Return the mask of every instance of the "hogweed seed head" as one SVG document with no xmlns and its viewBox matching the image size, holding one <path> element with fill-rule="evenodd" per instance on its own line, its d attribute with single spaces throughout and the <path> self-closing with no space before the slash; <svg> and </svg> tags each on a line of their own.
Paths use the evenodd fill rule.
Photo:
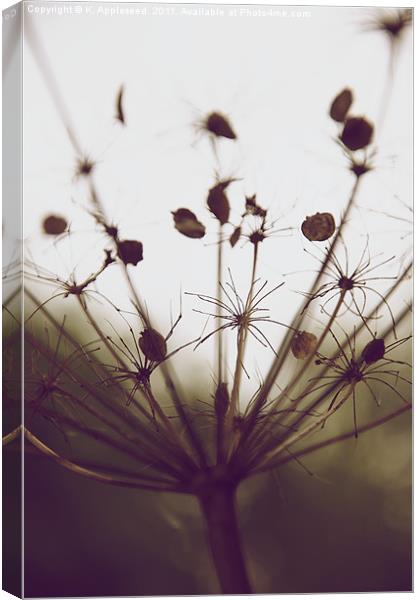
<svg viewBox="0 0 419 600">
<path fill-rule="evenodd" d="M 398 381 L 409 383 L 402 370 L 409 365 L 390 354 L 407 339 L 390 343 L 391 326 L 378 335 L 371 332 L 371 320 L 381 325 L 379 310 L 388 309 L 393 327 L 396 323 L 388 301 L 400 282 L 394 277 L 378 277 L 374 271 L 392 259 L 375 264 L 370 257 L 367 244 L 357 265 L 350 269 L 351 256 L 343 234 L 353 205 L 358 202 L 356 180 L 338 229 L 333 214 L 326 212 L 309 215 L 301 225 L 302 235 L 311 242 L 330 241 L 324 251 L 314 244 L 313 256 L 318 262 L 315 282 L 303 293 L 308 300 L 301 312 L 299 306 L 294 318 L 285 324 L 270 317 L 269 309 L 262 305 L 283 283 L 269 289 L 268 282 L 258 277 L 262 240 L 289 229 L 274 229 L 275 222 L 268 221 L 268 210 L 259 205 L 255 194 L 245 198 L 244 212 L 237 223 L 231 223 L 227 189 L 234 179 L 218 180 L 207 192 L 207 206 L 220 225 L 218 234 L 216 291 L 213 295 L 195 294 L 208 309 L 195 311 L 214 319 L 214 330 L 170 351 L 170 340 L 181 313 L 165 337 L 159 332 L 163 329 L 150 318 L 127 265 L 137 265 L 143 258 L 143 244 L 136 240 L 120 240 L 118 227 L 108 220 L 91 176 L 95 163 L 86 158 L 78 159 L 76 176 L 88 178 L 90 212 L 111 247 L 97 271 L 81 281 L 72 274 L 66 282 L 54 277 L 36 277 L 60 289 L 45 302 L 32 301 L 38 309 L 26 320 L 30 322 L 36 313 L 55 323 L 45 306 L 51 298 L 77 296 L 77 307 L 100 341 L 100 359 L 83 360 L 80 368 L 29 333 L 30 343 L 46 352 L 54 373 L 43 370 L 27 401 L 34 402 L 33 393 L 52 402 L 37 402 L 38 413 L 64 430 L 69 429 L 135 463 L 137 469 L 116 471 L 115 464 L 82 473 L 116 485 L 193 494 L 202 499 L 209 492 L 235 488 L 242 480 L 294 460 L 301 465 L 297 454 L 312 451 L 303 442 L 322 427 L 335 411 L 352 399 L 355 425 L 347 435 L 357 435 L 356 403 L 362 401 L 358 390 L 366 390 L 379 405 L 377 388 L 386 391 L 386 405 L 390 391 L 410 406 L 398 387 Z M 370 146 L 375 128 L 365 118 L 350 116 L 353 92 L 347 87 L 336 96 L 329 109 L 330 117 L 340 124 L 338 143 L 357 179 L 372 168 Z M 216 356 L 213 381 L 205 401 L 188 402 L 171 369 L 172 356 L 192 344 L 196 348 L 216 335 Z M 234 248 L 241 237 L 253 244 L 249 283 L 243 296 L 238 293 L 223 253 L 227 239 Z M 120 309 L 95 288 L 104 270 L 116 262 L 127 282 L 133 312 Z M 228 119 L 218 112 L 211 112 L 199 124 L 212 143 L 217 167 L 221 167 L 217 149 L 220 138 L 238 139 Z M 243 371 L 252 383 L 249 355 L 251 341 L 273 351 L 272 364 L 249 393 L 241 381 Z M 188 238 L 201 239 L 207 230 L 191 210 L 181 207 L 172 213 L 175 229 Z M 128 329 L 124 335 L 120 327 L 94 314 L 93 298 L 113 307 Z M 317 336 L 310 332 L 304 311 L 313 300 L 324 300 L 319 308 L 323 330 Z M 269 339 L 273 324 L 288 330 L 277 348 Z M 122 85 L 116 96 L 116 119 L 125 126 Z M 383 296 L 373 283 L 381 279 L 394 279 L 391 289 Z M 301 362 L 291 383 L 285 364 L 293 357 Z M 359 331 L 361 336 L 372 335 L 358 353 L 354 344 Z M 43 230 L 50 235 L 59 235 L 63 224 L 52 223 Z M 65 468 L 83 466 L 55 453 Z M 236 341 L 226 357 L 226 334 L 233 333 Z M 325 342 L 333 336 L 338 350 L 330 356 Z M 345 313 L 357 328 L 345 327 L 340 318 Z M 340 325 L 344 336 L 340 342 L 332 331 Z M 379 302 L 378 306 L 368 306 L 371 292 Z M 309 376 L 312 361 L 317 364 L 316 377 Z M 65 338 L 71 345 L 75 343 L 68 328 Z M 339 251 L 344 251 L 344 266 L 338 260 Z M 366 429 L 376 426 L 379 421 L 362 425 Z M 230 353 L 235 364 L 230 377 Z M 289 404 L 294 387 L 298 396 Z M 272 302 L 276 309 L 281 310 L 281 302 Z M 205 381 L 200 382 L 200 392 L 206 388 Z M 334 302 L 332 310 L 326 311 L 329 302 Z M 156 383 L 164 383 L 164 394 Z M 58 326 L 58 338 L 65 336 Z M 104 331 L 109 326 L 114 332 Z"/>
</svg>

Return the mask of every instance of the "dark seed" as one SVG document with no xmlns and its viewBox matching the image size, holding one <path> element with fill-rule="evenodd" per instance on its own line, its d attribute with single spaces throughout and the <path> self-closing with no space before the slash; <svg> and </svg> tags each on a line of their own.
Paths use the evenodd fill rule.
<svg viewBox="0 0 419 600">
<path fill-rule="evenodd" d="M 330 238 L 334 234 L 336 226 L 333 215 L 329 213 L 317 213 L 306 218 L 301 227 L 302 232 L 305 237 L 311 241 L 324 241 Z"/>
<path fill-rule="evenodd" d="M 338 122 L 344 122 L 348 112 L 352 104 L 353 100 L 353 96 L 352 91 L 348 88 L 346 88 L 336 96 L 331 105 L 329 113 L 332 119 Z"/>
<path fill-rule="evenodd" d="M 206 119 L 205 124 L 205 128 L 216 136 L 219 137 L 224 137 L 230 139 L 238 139 L 230 124 L 226 118 L 217 112 L 212 112 Z"/>
<path fill-rule="evenodd" d="M 341 140 L 349 150 L 354 151 L 367 147 L 371 142 L 374 130 L 373 125 L 371 124 L 365 119 L 361 117 L 351 117 L 346 120 L 341 136 Z"/>
<path fill-rule="evenodd" d="M 230 242 L 231 247 L 234 247 L 238 241 L 241 235 L 241 227 L 239 226 L 237 227 L 236 227 L 232 235 L 231 235 L 229 240 Z"/>
<path fill-rule="evenodd" d="M 194 213 L 188 209 L 184 208 L 180 208 L 172 213 L 176 229 L 181 233 L 187 237 L 196 239 L 201 238 L 205 235 L 205 226 L 199 221 Z"/>
<path fill-rule="evenodd" d="M 244 214 L 241 216 L 245 216 L 247 214 L 258 216 L 262 217 L 262 218 L 266 217 L 267 211 L 259 206 L 256 202 L 256 194 L 254 194 L 254 195 L 250 197 L 246 197 L 245 209 L 246 209 Z"/>
<path fill-rule="evenodd" d="M 67 221 L 63 217 L 56 215 L 50 215 L 44 219 L 42 226 L 45 233 L 49 235 L 59 235 L 65 232 L 68 226 Z"/>
<path fill-rule="evenodd" d="M 230 213 L 230 205 L 227 197 L 224 190 L 227 187 L 223 181 L 210 189 L 208 195 L 207 200 L 207 204 L 209 209 L 222 225 L 226 224 L 228 222 Z"/>
<path fill-rule="evenodd" d="M 291 349 L 294 356 L 298 359 L 305 359 L 315 350 L 317 342 L 317 338 L 314 334 L 304 331 L 300 331 L 295 334 L 291 344 Z"/>
<path fill-rule="evenodd" d="M 141 242 L 133 240 L 124 240 L 117 243 L 119 257 L 125 265 L 131 264 L 135 266 L 139 262 L 143 260 L 143 246 Z"/>
<path fill-rule="evenodd" d="M 385 344 L 383 339 L 377 338 L 368 343 L 363 350 L 361 355 L 364 362 L 368 365 L 372 364 L 383 358 L 385 351 Z"/>
<path fill-rule="evenodd" d="M 166 357 L 167 351 L 167 347 L 165 339 L 160 333 L 155 330 L 150 328 L 151 329 L 146 329 L 140 334 L 139 341 L 139 346 L 145 357 L 155 362 L 161 362 Z"/>
</svg>

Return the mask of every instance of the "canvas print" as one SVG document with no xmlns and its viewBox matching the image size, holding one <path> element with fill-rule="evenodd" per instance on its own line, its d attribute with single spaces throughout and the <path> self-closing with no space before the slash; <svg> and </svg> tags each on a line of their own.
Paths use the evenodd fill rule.
<svg viewBox="0 0 419 600">
<path fill-rule="evenodd" d="M 413 141 L 413 8 L 78 2 L 34 0 L 14 5 L 3 12 L 3 588 L 19 597 L 157 596 L 176 595 L 384 592 L 411 591 L 411 461 Z"/>
</svg>

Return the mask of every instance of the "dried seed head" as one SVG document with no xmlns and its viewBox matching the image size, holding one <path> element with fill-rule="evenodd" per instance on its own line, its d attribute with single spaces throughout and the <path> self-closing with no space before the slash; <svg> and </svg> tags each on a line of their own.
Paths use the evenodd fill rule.
<svg viewBox="0 0 419 600">
<path fill-rule="evenodd" d="M 188 209 L 184 208 L 180 208 L 172 213 L 176 229 L 181 233 L 187 237 L 192 238 L 202 238 L 205 234 L 205 226 L 199 221 L 194 213 Z"/>
<path fill-rule="evenodd" d="M 397 10 L 396 14 L 392 15 L 386 15 L 377 21 L 377 28 L 383 31 L 393 38 L 398 38 L 406 27 L 411 24 L 412 20 L 412 9 L 407 9 Z"/>
<path fill-rule="evenodd" d="M 167 356 L 167 347 L 165 338 L 158 332 L 152 328 L 148 328 L 141 333 L 139 339 L 139 346 L 145 357 L 154 362 L 161 362 Z"/>
<path fill-rule="evenodd" d="M 254 195 L 250 197 L 246 197 L 245 208 L 245 213 L 241 216 L 245 216 L 247 214 L 258 216 L 265 218 L 267 214 L 267 211 L 259 206 L 256 202 L 256 194 L 254 194 Z"/>
<path fill-rule="evenodd" d="M 258 229 L 254 231 L 249 235 L 249 240 L 252 244 L 256 245 L 260 243 L 261 242 L 263 242 L 266 236 L 263 229 Z"/>
<path fill-rule="evenodd" d="M 76 176 L 79 177 L 85 176 L 85 177 L 89 176 L 92 172 L 95 166 L 95 163 L 87 157 L 83 157 L 76 160 Z"/>
<path fill-rule="evenodd" d="M 329 113 L 330 117 L 334 120 L 338 122 L 344 122 L 346 118 L 348 112 L 352 104 L 353 100 L 353 96 L 352 91 L 348 88 L 346 88 L 336 96 L 331 105 Z"/>
<path fill-rule="evenodd" d="M 236 227 L 229 239 L 231 247 L 234 247 L 238 241 L 241 235 L 241 227 L 239 226 L 237 227 Z"/>
<path fill-rule="evenodd" d="M 315 350 L 317 342 L 317 338 L 314 334 L 304 331 L 300 331 L 295 334 L 291 344 L 291 349 L 294 356 L 298 359 L 305 359 Z"/>
<path fill-rule="evenodd" d="M 341 140 L 349 150 L 354 151 L 365 148 L 371 143 L 374 130 L 373 125 L 371 124 L 365 119 L 361 117 L 350 117 L 345 122 L 344 128 L 341 135 Z"/>
<path fill-rule="evenodd" d="M 369 342 L 365 347 L 362 352 L 361 356 L 363 361 L 368 365 L 372 364 L 383 358 L 385 351 L 385 344 L 383 339 L 378 338 Z"/>
<path fill-rule="evenodd" d="M 353 279 L 345 276 L 341 276 L 339 279 L 338 284 L 339 288 L 343 290 L 349 291 L 349 290 L 353 289 L 355 283 Z"/>
<path fill-rule="evenodd" d="M 372 165 L 365 161 L 359 162 L 353 160 L 350 165 L 350 171 L 352 171 L 358 179 L 359 178 L 373 169 Z"/>
<path fill-rule="evenodd" d="M 218 417 L 224 417 L 227 412 L 229 404 L 229 395 L 228 388 L 226 383 L 220 383 L 217 388 L 215 394 L 215 412 Z"/>
<path fill-rule="evenodd" d="M 217 137 L 224 137 L 230 139 L 237 139 L 237 137 L 226 117 L 216 112 L 214 112 L 209 114 L 205 120 L 204 125 L 205 129 Z"/>
<path fill-rule="evenodd" d="M 314 215 L 306 217 L 305 221 L 302 223 L 301 230 L 304 236 L 311 241 L 324 241 L 330 238 L 334 233 L 336 228 L 333 215 L 329 213 L 317 213 Z"/>
<path fill-rule="evenodd" d="M 222 225 L 226 224 L 228 222 L 230 213 L 230 205 L 227 197 L 224 191 L 228 184 L 228 182 L 226 186 L 226 182 L 220 182 L 220 183 L 211 188 L 209 191 L 207 199 L 207 204 L 209 209 Z"/>
<path fill-rule="evenodd" d="M 56 215 L 50 215 L 44 219 L 42 226 L 45 233 L 49 235 L 59 235 L 65 232 L 68 225 L 66 219 L 60 216 Z"/>
<path fill-rule="evenodd" d="M 125 265 L 131 264 L 135 266 L 139 262 L 143 260 L 143 246 L 141 242 L 134 240 L 124 240 L 117 243 L 119 257 Z"/>
</svg>

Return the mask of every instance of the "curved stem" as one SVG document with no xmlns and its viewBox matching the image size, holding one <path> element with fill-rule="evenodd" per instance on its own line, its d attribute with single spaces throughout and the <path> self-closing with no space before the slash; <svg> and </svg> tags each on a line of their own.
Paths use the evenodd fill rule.
<svg viewBox="0 0 419 600">
<path fill-rule="evenodd" d="M 126 487 L 156 491 L 175 491 L 174 486 L 161 485 L 145 483 L 140 480 L 121 480 L 107 474 L 101 473 L 81 466 L 61 456 L 46 445 L 28 430 L 24 427 L 24 434 L 26 439 L 43 454 L 57 462 L 61 466 L 75 473 L 103 483 L 122 487 Z"/>
<path fill-rule="evenodd" d="M 220 484 L 207 489 L 199 497 L 200 504 L 207 528 L 207 534 L 214 564 L 222 594 L 251 594 L 252 592 L 246 568 L 237 520 L 235 500 L 236 486 L 228 484 Z"/>
</svg>

